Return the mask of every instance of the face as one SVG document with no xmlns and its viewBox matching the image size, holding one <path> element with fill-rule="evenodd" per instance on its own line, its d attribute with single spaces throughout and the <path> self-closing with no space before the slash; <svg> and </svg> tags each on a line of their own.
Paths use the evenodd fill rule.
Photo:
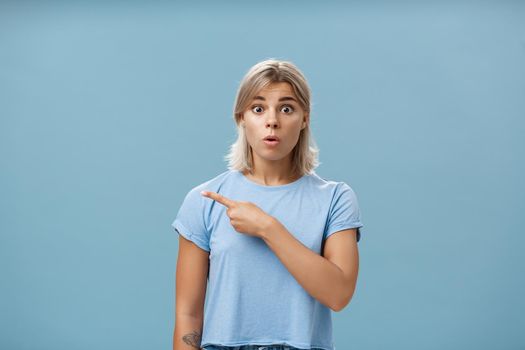
<svg viewBox="0 0 525 350">
<path fill-rule="evenodd" d="M 309 116 L 301 107 L 295 94 L 290 84 L 286 82 L 281 82 L 277 83 L 272 83 L 257 93 L 242 115 L 240 123 L 244 123 L 245 128 L 245 132 L 248 142 L 252 148 L 254 157 L 259 157 L 268 160 L 279 160 L 287 157 L 292 154 L 290 153 L 297 143 L 301 130 L 306 127 L 309 120 Z M 263 139 L 269 135 L 278 136 L 279 142 L 267 142 Z"/>
</svg>

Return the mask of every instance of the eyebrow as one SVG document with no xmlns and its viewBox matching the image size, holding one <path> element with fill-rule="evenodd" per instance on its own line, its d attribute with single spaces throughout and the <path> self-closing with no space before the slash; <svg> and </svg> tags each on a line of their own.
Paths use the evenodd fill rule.
<svg viewBox="0 0 525 350">
<path fill-rule="evenodd" d="M 281 101 L 292 100 L 296 102 L 298 101 L 293 97 L 291 96 L 284 96 L 286 97 L 282 97 L 277 101 Z M 255 95 L 254 100 L 261 100 L 265 101 L 266 99 L 264 97 L 260 96 L 256 96 Z"/>
</svg>

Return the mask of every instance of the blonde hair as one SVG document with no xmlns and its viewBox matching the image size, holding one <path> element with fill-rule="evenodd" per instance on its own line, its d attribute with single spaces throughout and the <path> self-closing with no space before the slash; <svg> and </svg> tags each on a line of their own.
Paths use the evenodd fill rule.
<svg viewBox="0 0 525 350">
<path fill-rule="evenodd" d="M 285 82 L 290 84 L 304 112 L 310 116 L 311 105 L 310 99 L 311 93 L 306 79 L 302 73 L 292 62 L 274 59 L 269 59 L 259 62 L 250 68 L 242 80 L 238 89 L 233 111 L 233 118 L 237 127 L 238 138 L 230 147 L 230 152 L 224 157 L 228 164 L 228 169 L 253 172 L 253 152 L 248 142 L 243 128 L 240 123 L 242 114 L 259 91 L 272 83 Z M 319 150 L 310 131 L 310 121 L 302 130 L 297 143 L 292 151 L 292 173 L 301 175 L 310 174 L 320 163 L 318 159 Z"/>
</svg>

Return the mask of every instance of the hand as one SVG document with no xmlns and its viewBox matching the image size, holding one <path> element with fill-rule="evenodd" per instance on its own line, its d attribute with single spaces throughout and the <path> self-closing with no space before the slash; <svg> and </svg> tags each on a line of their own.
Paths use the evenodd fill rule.
<svg viewBox="0 0 525 350">
<path fill-rule="evenodd" d="M 237 232 L 260 238 L 272 223 L 274 218 L 265 212 L 253 203 L 244 201 L 235 201 L 215 192 L 206 191 L 202 191 L 201 194 L 218 202 L 227 207 L 226 212 L 230 219 L 230 222 Z"/>
</svg>

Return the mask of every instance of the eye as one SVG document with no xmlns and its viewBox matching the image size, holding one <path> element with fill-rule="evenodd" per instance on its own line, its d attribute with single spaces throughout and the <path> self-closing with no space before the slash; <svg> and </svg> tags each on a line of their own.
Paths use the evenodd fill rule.
<svg viewBox="0 0 525 350">
<path fill-rule="evenodd" d="M 263 108 L 259 105 L 254 105 L 253 107 L 252 105 L 252 109 L 251 107 L 252 111 L 254 111 L 255 113 L 259 113 L 262 111 L 255 111 L 256 108 L 261 109 Z"/>
<path fill-rule="evenodd" d="M 284 112 L 287 113 L 291 113 L 295 110 L 294 109 L 291 105 L 283 105 L 283 108 L 281 110 L 285 109 L 286 108 L 290 110 L 289 112 Z"/>
</svg>

